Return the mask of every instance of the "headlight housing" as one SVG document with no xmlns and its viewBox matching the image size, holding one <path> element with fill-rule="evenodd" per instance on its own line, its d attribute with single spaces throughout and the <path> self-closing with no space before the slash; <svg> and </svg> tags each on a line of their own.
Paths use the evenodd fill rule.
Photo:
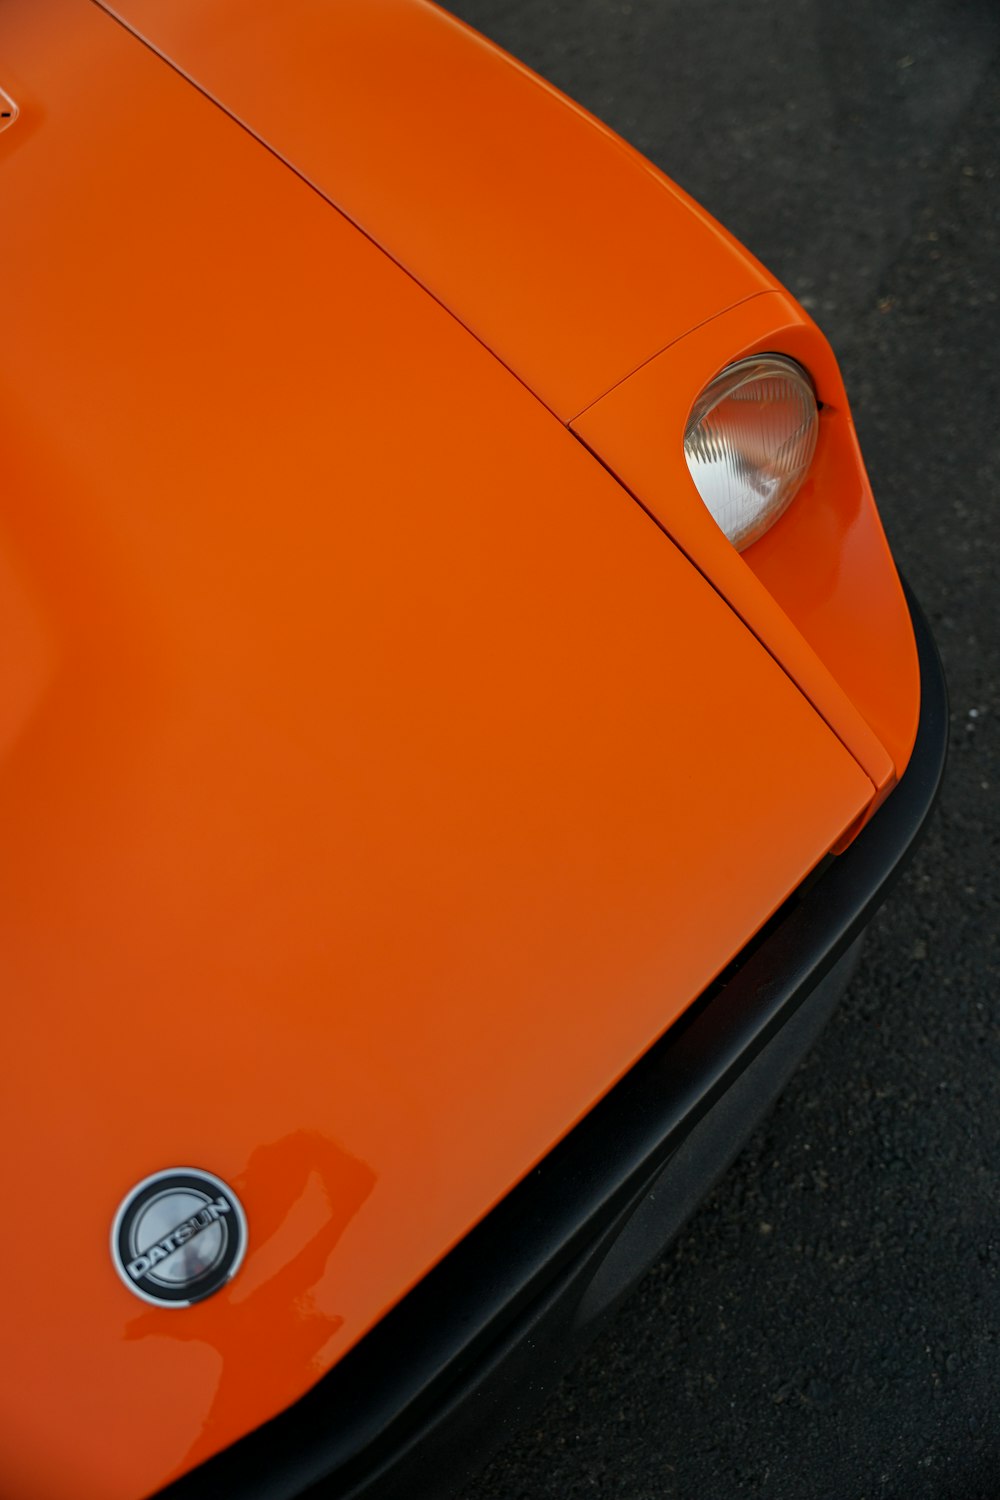
<svg viewBox="0 0 1000 1500">
<path fill-rule="evenodd" d="M 815 450 L 818 426 L 818 410 L 814 389 L 807 373 L 794 361 L 778 354 L 761 354 L 730 365 L 711 381 L 694 405 L 685 434 L 684 447 L 688 467 L 701 498 L 723 532 L 739 551 L 759 538 L 787 508 L 805 478 Z"/>
</svg>

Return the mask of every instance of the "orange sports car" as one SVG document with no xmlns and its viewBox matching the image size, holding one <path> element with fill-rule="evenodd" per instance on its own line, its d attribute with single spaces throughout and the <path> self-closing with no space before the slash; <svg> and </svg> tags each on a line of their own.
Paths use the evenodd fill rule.
<svg viewBox="0 0 1000 1500">
<path fill-rule="evenodd" d="M 813 322 L 758 263 L 642 157 L 535 76 L 426 0 L 4 0 L 0 10 L 0 203 L 2 207 L 0 486 L 0 942 L 6 1045 L 0 1486 L 4 1500 L 289 1500 L 293 1496 L 426 1496 L 446 1487 L 544 1391 L 554 1369 L 655 1255 L 748 1132 L 818 1029 L 851 971 L 865 924 L 930 809 L 945 755 L 944 685 L 926 626 L 899 582 L 872 502 L 837 364 Z"/>
</svg>

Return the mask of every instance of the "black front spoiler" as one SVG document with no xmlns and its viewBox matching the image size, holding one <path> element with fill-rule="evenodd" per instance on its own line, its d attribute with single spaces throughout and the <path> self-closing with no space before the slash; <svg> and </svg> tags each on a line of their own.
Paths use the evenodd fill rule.
<svg viewBox="0 0 1000 1500">
<path fill-rule="evenodd" d="M 944 770 L 949 710 L 943 674 L 928 625 L 909 596 L 921 671 L 921 717 L 913 756 L 899 785 L 849 848 L 792 897 L 740 957 L 565 1139 L 405 1299 L 297 1404 L 159 1493 L 162 1500 L 290 1500 L 315 1493 L 315 1500 L 389 1500 L 450 1493 L 539 1402 L 586 1333 L 648 1266 L 752 1129 L 820 1029 L 851 973 L 865 928 L 903 864 L 934 803 Z"/>
</svg>

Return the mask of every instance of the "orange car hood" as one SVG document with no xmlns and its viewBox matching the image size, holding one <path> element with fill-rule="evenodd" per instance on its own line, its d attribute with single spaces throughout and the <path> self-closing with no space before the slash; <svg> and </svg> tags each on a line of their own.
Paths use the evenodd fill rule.
<svg viewBox="0 0 1000 1500">
<path fill-rule="evenodd" d="M 0 1404 L 0 1491 L 23 1500 L 135 1500 L 276 1412 L 313 1383 L 584 1113 L 752 934 L 871 799 L 872 785 L 767 653 L 658 528 L 552 414 L 416 282 L 238 125 L 95 5 L 8 0 L 0 15 L 4 83 L 21 113 L 0 139 L 4 221 L 0 379 L 0 974 L 4 999 L 3 1184 L 17 1215 L 0 1242 L 6 1298 Z M 216 1173 L 239 1191 L 250 1223 L 247 1261 L 227 1289 L 188 1310 L 155 1309 L 136 1300 L 112 1270 L 108 1232 L 121 1197 L 149 1172 L 190 1164 Z"/>
<path fill-rule="evenodd" d="M 620 139 L 493 45 L 427 0 L 107 0 L 107 6 L 263 141 L 404 266 L 558 414 L 568 421 L 652 355 L 727 306 L 776 285 L 718 225 L 706 235 L 704 212 Z"/>
</svg>

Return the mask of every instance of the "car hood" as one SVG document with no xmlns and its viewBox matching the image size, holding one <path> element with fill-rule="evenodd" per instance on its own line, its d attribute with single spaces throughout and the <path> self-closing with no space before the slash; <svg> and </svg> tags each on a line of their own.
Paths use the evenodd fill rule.
<svg viewBox="0 0 1000 1500">
<path fill-rule="evenodd" d="M 0 1458 L 5 1494 L 114 1500 L 145 1495 L 287 1405 L 314 1382 L 592 1105 L 743 944 L 867 805 L 873 786 L 784 673 L 662 532 L 540 401 L 387 255 L 249 134 L 96 6 L 9 0 L 2 13 L 4 78 L 22 113 L 0 140 L 5 222 L 0 403 L 0 614 L 0 953 L 8 1062 L 3 1097 L 3 1181 L 16 1210 L 0 1249 L 7 1296 Z M 183 1311 L 142 1305 L 115 1276 L 107 1237 L 121 1198 L 148 1174 L 179 1165 L 206 1168 L 236 1188 L 248 1214 L 249 1248 L 242 1270 L 220 1294 Z"/>
<path fill-rule="evenodd" d="M 776 284 L 717 224 L 706 234 L 704 212 L 613 133 L 481 36 L 425 0 L 131 0 L 109 0 L 106 6 L 381 245 L 556 412 L 567 421 L 667 345 L 723 309 Z"/>
</svg>

